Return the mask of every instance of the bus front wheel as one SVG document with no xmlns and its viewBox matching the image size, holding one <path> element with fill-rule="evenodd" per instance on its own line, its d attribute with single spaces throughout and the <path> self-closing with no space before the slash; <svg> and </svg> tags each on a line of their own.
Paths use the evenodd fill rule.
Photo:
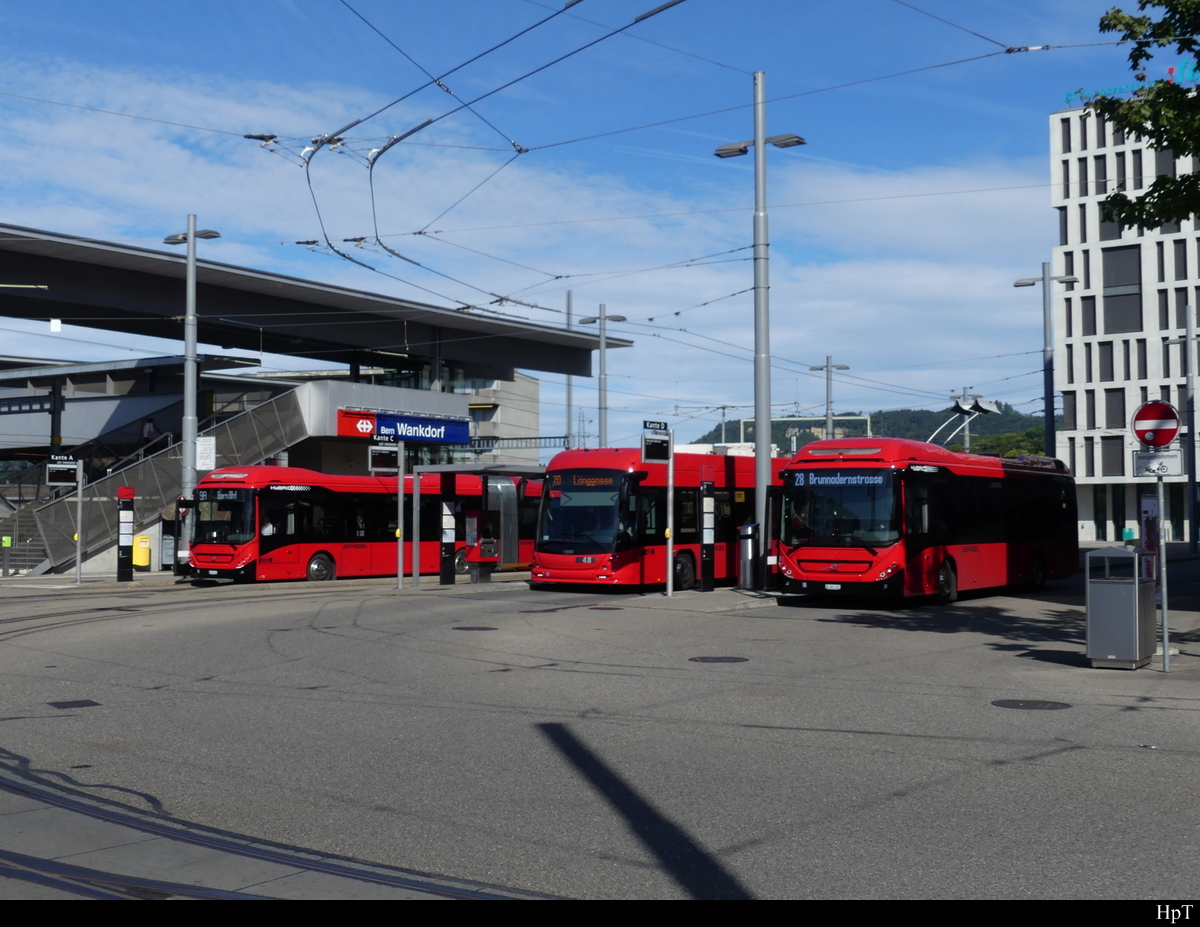
<svg viewBox="0 0 1200 927">
<path fill-rule="evenodd" d="M 944 605 L 952 603 L 958 598 L 958 589 L 956 571 L 950 562 L 944 561 L 939 569 L 936 596 L 937 603 Z"/>
<path fill-rule="evenodd" d="M 696 577 L 694 562 L 689 554 L 681 553 L 675 557 L 674 566 L 674 587 L 680 591 L 694 589 Z"/>
<path fill-rule="evenodd" d="M 335 570 L 334 565 L 328 556 L 321 554 L 316 554 L 309 562 L 307 569 L 306 578 L 310 581 L 328 581 L 335 579 Z"/>
</svg>

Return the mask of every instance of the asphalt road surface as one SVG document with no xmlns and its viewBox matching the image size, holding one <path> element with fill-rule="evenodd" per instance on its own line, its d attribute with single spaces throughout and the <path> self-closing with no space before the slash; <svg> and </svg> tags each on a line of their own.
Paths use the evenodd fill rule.
<svg viewBox="0 0 1200 927">
<path fill-rule="evenodd" d="M 1078 581 L 1041 594 L 980 596 L 943 609 L 927 603 L 886 609 L 839 599 L 782 604 L 728 590 L 675 596 L 533 591 L 518 583 L 399 593 L 382 582 L 60 590 L 11 584 L 0 589 L 0 769 L 150 814 L 375 863 L 559 896 L 582 898 L 1111 898 L 1165 901 L 1194 896 L 1200 837 L 1196 782 L 1200 756 L 1200 643 L 1182 640 L 1167 675 L 1157 661 L 1137 672 L 1091 669 L 1084 659 L 1084 619 Z M 1172 576 L 1176 632 L 1200 629 L 1193 564 Z"/>
</svg>

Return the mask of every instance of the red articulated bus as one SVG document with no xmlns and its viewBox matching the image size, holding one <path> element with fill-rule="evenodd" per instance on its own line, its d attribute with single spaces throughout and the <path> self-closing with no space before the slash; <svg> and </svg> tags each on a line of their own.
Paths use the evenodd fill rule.
<svg viewBox="0 0 1200 927">
<path fill-rule="evenodd" d="M 562 583 L 636 587 L 667 582 L 667 464 L 643 461 L 641 448 L 570 450 L 556 455 L 547 467 L 531 571 L 531 585 L 542 586 Z M 736 526 L 754 521 L 755 458 L 742 456 L 676 454 L 675 458 L 674 587 L 681 590 L 694 587 L 702 567 L 701 547 L 704 505 L 703 483 L 711 483 L 714 536 L 713 573 L 715 582 L 734 581 L 737 570 Z M 773 472 L 786 461 L 775 459 Z"/>
<path fill-rule="evenodd" d="M 956 453 L 934 445 L 907 440 L 880 438 L 848 438 L 813 442 L 804 447 L 785 465 L 777 560 L 786 592 L 936 597 L 942 604 L 954 601 L 960 591 L 1026 584 L 1039 589 L 1047 580 L 1068 577 L 1078 569 L 1077 511 L 1074 481 L 1063 462 L 1045 457 L 1004 458 Z"/>
<path fill-rule="evenodd" d="M 318 581 L 339 578 L 396 575 L 396 477 L 328 475 L 296 467 L 253 466 L 224 468 L 211 472 L 197 484 L 194 500 L 193 528 L 189 560 L 197 577 L 269 580 L 304 579 Z M 423 573 L 437 573 L 440 569 L 442 510 L 440 475 L 421 475 L 420 560 Z M 540 482 L 502 478 L 514 492 L 520 541 L 519 567 L 530 563 Z M 462 512 L 481 507 L 482 477 L 470 474 L 456 474 L 456 572 L 466 572 Z M 412 474 L 405 475 L 405 571 L 411 574 L 412 561 L 411 516 Z"/>
</svg>

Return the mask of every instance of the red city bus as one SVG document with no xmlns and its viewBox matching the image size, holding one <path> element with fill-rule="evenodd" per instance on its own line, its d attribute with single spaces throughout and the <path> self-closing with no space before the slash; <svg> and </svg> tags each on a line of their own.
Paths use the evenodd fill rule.
<svg viewBox="0 0 1200 927">
<path fill-rule="evenodd" d="M 396 576 L 396 477 L 327 475 L 301 468 L 266 466 L 226 467 L 210 473 L 196 485 L 189 562 L 196 575 L 203 578 L 332 580 L 338 577 Z M 420 560 L 423 573 L 438 573 L 440 568 L 442 511 L 439 474 L 421 475 Z M 466 572 L 462 511 L 479 508 L 482 494 L 480 475 L 456 474 L 456 572 Z M 520 533 L 521 565 L 531 562 L 535 511 L 541 487 L 539 480 L 508 480 L 517 485 Z M 412 561 L 411 516 L 412 474 L 405 475 L 405 571 L 411 574 Z"/>
<path fill-rule="evenodd" d="M 942 604 L 954 601 L 960 591 L 1027 584 L 1039 589 L 1047 579 L 1070 577 L 1078 568 L 1077 514 L 1074 481 L 1063 462 L 1045 457 L 1003 458 L 956 453 L 935 445 L 906 440 L 862 437 L 812 442 L 800 450 L 782 470 L 783 498 L 777 557 L 786 592 L 936 597 Z"/>
<path fill-rule="evenodd" d="M 555 456 L 547 467 L 530 579 L 534 586 L 563 583 L 614 586 L 639 586 L 666 583 L 666 517 L 667 465 L 663 462 L 643 462 L 641 449 L 568 450 Z M 737 571 L 736 526 L 754 521 L 755 458 L 743 456 L 680 454 L 675 455 L 674 588 L 692 589 L 700 573 L 703 512 L 702 481 L 712 484 L 714 541 L 713 548 L 714 581 L 734 581 Z M 786 461 L 774 460 L 773 473 Z"/>
</svg>

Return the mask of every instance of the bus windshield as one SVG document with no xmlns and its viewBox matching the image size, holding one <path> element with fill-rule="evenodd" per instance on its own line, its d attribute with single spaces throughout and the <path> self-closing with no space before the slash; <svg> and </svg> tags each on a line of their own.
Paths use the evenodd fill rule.
<svg viewBox="0 0 1200 927">
<path fill-rule="evenodd" d="M 862 469 L 840 470 L 821 469 L 791 471 L 786 474 L 781 539 L 785 546 L 854 547 L 878 548 L 895 544 L 900 538 L 899 494 L 896 473 L 889 469 Z"/>
<path fill-rule="evenodd" d="M 628 495 L 623 489 L 626 473 L 618 470 L 582 469 L 548 473 L 546 478 L 535 549 L 546 553 L 567 554 L 591 554 L 612 552 L 622 531 L 628 531 L 627 518 L 622 518 L 621 498 Z"/>
<path fill-rule="evenodd" d="M 253 491 L 247 488 L 197 488 L 192 543 L 214 543 L 243 544 L 253 539 L 255 535 Z"/>
</svg>

